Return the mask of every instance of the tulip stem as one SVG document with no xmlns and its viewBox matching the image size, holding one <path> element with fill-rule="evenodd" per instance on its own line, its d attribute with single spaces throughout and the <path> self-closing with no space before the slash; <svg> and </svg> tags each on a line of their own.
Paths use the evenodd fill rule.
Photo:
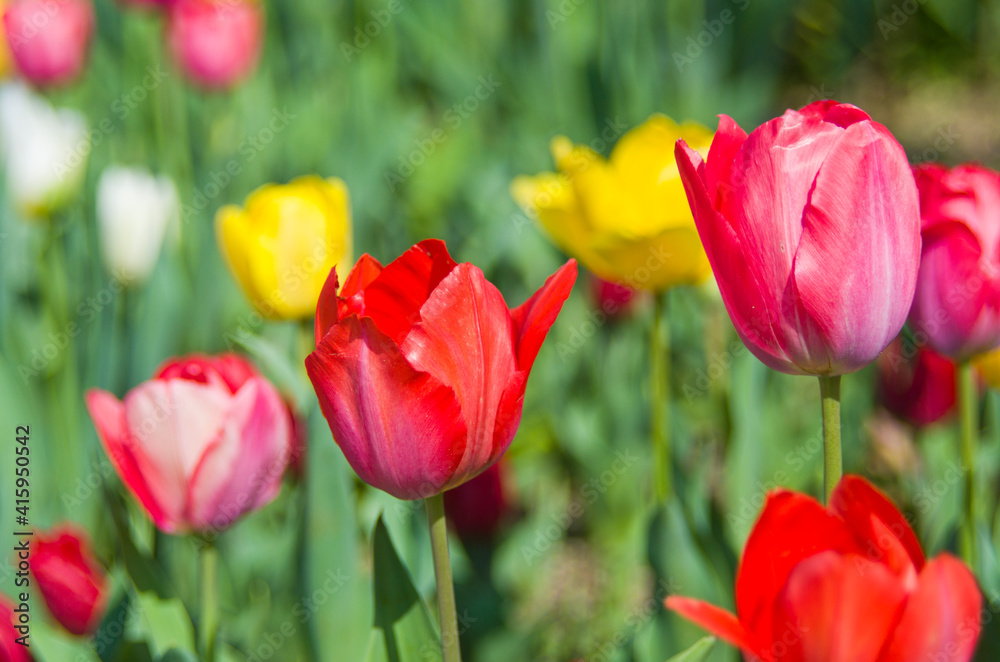
<svg viewBox="0 0 1000 662">
<path fill-rule="evenodd" d="M 843 467 L 841 439 L 841 427 L 840 376 L 826 376 L 819 376 L 822 411 L 824 447 L 824 481 L 825 499 L 828 504 L 834 490 L 842 477 Z"/>
<path fill-rule="evenodd" d="M 976 418 L 976 389 L 971 364 L 966 361 L 958 365 L 956 373 L 960 428 L 960 447 L 961 459 L 965 472 L 965 486 L 962 552 L 963 557 L 972 570 L 976 573 L 976 529 L 975 506 L 975 480 L 974 476 L 976 445 L 975 433 L 977 425 Z"/>
<path fill-rule="evenodd" d="M 444 506 L 443 494 L 438 494 L 425 499 L 431 538 L 433 562 L 435 571 L 437 600 L 441 627 L 441 637 L 443 662 L 461 662 L 461 656 L 457 623 L 457 614 L 448 544 L 448 534 Z"/>
<path fill-rule="evenodd" d="M 206 662 L 214 662 L 219 615 L 218 598 L 218 552 L 213 543 L 206 541 L 200 553 L 201 580 L 201 616 L 199 626 L 199 631 L 202 654 L 202 659 Z"/>
<path fill-rule="evenodd" d="M 653 464 L 655 492 L 659 502 L 666 502 L 672 494 L 670 417 L 671 413 L 669 384 L 671 367 L 669 321 L 665 321 L 668 309 L 667 292 L 662 292 L 655 296 L 653 319 L 650 341 L 651 365 L 651 431 L 653 450 Z"/>
</svg>

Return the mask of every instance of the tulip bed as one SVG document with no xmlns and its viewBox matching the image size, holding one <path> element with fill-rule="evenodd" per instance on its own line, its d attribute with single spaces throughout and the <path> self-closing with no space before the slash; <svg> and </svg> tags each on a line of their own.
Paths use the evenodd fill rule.
<svg viewBox="0 0 1000 662">
<path fill-rule="evenodd" d="M 963 662 L 1000 659 L 1000 189 L 995 32 L 1000 10 L 992 0 L 762 3 L 746 0 L 644 4 L 545 0 L 504 4 L 223 0 L 5 0 L 0 70 L 0 537 L 0 662 L 308 661 Z"/>
</svg>

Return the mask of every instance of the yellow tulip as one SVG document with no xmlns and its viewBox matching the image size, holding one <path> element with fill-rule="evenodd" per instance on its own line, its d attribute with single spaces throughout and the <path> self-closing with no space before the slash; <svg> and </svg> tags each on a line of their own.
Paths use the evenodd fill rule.
<svg viewBox="0 0 1000 662">
<path fill-rule="evenodd" d="M 712 273 L 694 223 L 674 157 L 674 144 L 681 138 L 706 157 L 713 135 L 706 127 L 691 123 L 680 124 L 659 113 L 625 134 L 619 141 L 608 159 L 560 135 L 553 140 L 550 147 L 559 172 L 517 177 L 511 185 L 512 195 L 529 216 L 535 216 L 556 244 L 602 278 L 643 290 L 661 291 L 679 284 L 698 284 Z"/>
<path fill-rule="evenodd" d="M 973 365 L 986 383 L 992 388 L 1000 390 L 1000 348 L 980 355 L 972 360 Z"/>
<path fill-rule="evenodd" d="M 347 187 L 341 179 L 306 176 L 294 180 L 287 185 L 269 184 L 257 189 L 247 197 L 244 208 L 232 205 L 221 208 L 216 214 L 216 229 L 220 248 L 232 272 L 250 301 L 261 314 L 272 319 L 297 319 L 313 316 L 321 289 L 334 266 L 342 283 L 352 265 L 352 225 Z"/>
</svg>

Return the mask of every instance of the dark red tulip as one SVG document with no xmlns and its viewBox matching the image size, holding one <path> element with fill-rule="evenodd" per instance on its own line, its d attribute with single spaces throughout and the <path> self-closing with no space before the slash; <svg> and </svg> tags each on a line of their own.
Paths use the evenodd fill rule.
<svg viewBox="0 0 1000 662">
<path fill-rule="evenodd" d="M 891 412 L 901 418 L 919 426 L 929 425 L 946 416 L 954 407 L 956 396 L 955 363 L 926 346 L 919 347 L 901 337 L 892 342 L 876 362 L 878 370 L 878 393 L 880 401 Z"/>
<path fill-rule="evenodd" d="M 506 485 L 508 468 L 504 460 L 493 465 L 481 474 L 444 494 L 445 507 L 448 520 L 458 534 L 464 538 L 489 539 L 494 535 L 509 509 L 509 505 Z"/>
<path fill-rule="evenodd" d="M 609 319 L 615 319 L 627 316 L 633 309 L 638 299 L 639 292 L 625 285 L 605 280 L 595 275 L 591 275 L 590 282 L 591 295 L 597 309 L 605 314 Z"/>
</svg>

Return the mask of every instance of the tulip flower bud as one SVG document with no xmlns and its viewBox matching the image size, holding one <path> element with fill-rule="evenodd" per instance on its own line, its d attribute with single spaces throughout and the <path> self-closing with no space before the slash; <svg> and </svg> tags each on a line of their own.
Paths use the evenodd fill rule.
<svg viewBox="0 0 1000 662">
<path fill-rule="evenodd" d="M 30 635 L 30 625 L 22 624 L 19 617 L 23 616 L 26 621 L 30 622 L 30 608 L 27 603 L 20 603 L 16 605 L 5 596 L 0 593 L 0 660 L 7 662 L 33 662 L 29 647 L 21 644 L 18 640 L 30 644 L 30 637 L 23 639 L 26 635 Z M 23 627 L 24 631 L 19 631 L 18 627 Z M 23 608 L 18 611 L 19 605 Z"/>
<path fill-rule="evenodd" d="M 844 476 L 825 508 L 808 496 L 785 490 L 769 492 L 764 508 L 747 541 L 735 586 L 737 615 L 698 600 L 674 596 L 666 599 L 666 606 L 742 650 L 748 660 L 799 662 L 822 660 L 912 662 L 919 660 L 969 661 L 975 651 L 982 624 L 980 618 L 982 596 L 974 576 L 961 561 L 945 553 L 927 562 L 913 530 L 898 509 L 881 493 L 859 476 Z"/>
<path fill-rule="evenodd" d="M 62 526 L 47 532 L 36 532 L 30 551 L 30 565 L 31 573 L 50 613 L 69 632 L 76 635 L 90 634 L 96 630 L 105 613 L 109 592 L 107 577 L 103 569 L 93 556 L 86 534 L 68 526 Z"/>
<path fill-rule="evenodd" d="M 286 185 L 268 184 L 249 194 L 243 209 L 232 205 L 221 208 L 216 216 L 218 242 L 229 267 L 249 300 L 262 315 L 274 319 L 295 319 L 311 317 L 315 312 L 317 300 L 331 269 L 336 268 L 341 277 L 347 276 L 352 250 L 352 227 L 347 187 L 340 179 L 308 176 L 296 179 Z"/>
<path fill-rule="evenodd" d="M 731 319 L 746 347 L 769 367 L 786 373 L 834 376 L 857 371 L 873 361 L 901 330 L 912 302 L 920 256 L 918 195 L 904 150 L 886 128 L 852 105 L 822 100 L 772 120 L 755 129 L 749 137 L 731 118 L 723 115 L 706 161 L 682 140 L 676 145 L 677 160 L 696 224 Z"/>
<path fill-rule="evenodd" d="M 7 39 L 15 64 L 24 77 L 36 85 L 57 85 L 73 80 L 81 73 L 85 64 L 94 22 L 91 0 L 13 0 L 8 6 L 4 15 L 4 20 Z"/>
<path fill-rule="evenodd" d="M 24 84 L 4 84 L 0 90 L 0 156 L 3 160 L 8 190 L 20 212 L 28 217 L 44 218 L 67 203 L 81 186 L 88 155 L 86 125 L 83 114 L 67 109 L 54 109 L 44 98 L 32 93 Z"/>
<path fill-rule="evenodd" d="M 956 368 L 952 361 L 927 347 L 920 347 L 902 338 L 896 338 L 877 360 L 879 380 L 878 394 L 880 400 L 889 411 L 917 426 L 925 426 L 942 419 L 953 409 L 956 398 Z"/>
<path fill-rule="evenodd" d="M 366 254 L 357 263 L 338 294 L 338 274 L 332 270 L 319 300 L 315 319 L 317 348 L 306 359 L 306 368 L 334 438 L 354 470 L 364 481 L 401 499 L 418 499 L 440 494 L 475 477 L 499 459 L 507 449 L 519 424 L 527 377 L 543 341 L 576 280 L 576 261 L 567 262 L 525 303 L 510 311 L 500 293 L 472 263 L 455 264 L 441 240 L 424 240 L 385 267 Z"/>
<path fill-rule="evenodd" d="M 264 35 L 264 14 L 259 0 L 174 0 L 169 8 L 168 41 L 174 58 L 184 73 L 194 82 L 207 88 L 225 88 L 233 85 L 248 75 L 256 65 Z"/>
<path fill-rule="evenodd" d="M 935 163 L 917 167 L 914 172 L 920 194 L 923 246 L 916 292 L 910 314 L 910 321 L 916 336 L 926 336 L 926 342 L 937 351 L 959 362 L 966 360 L 1000 346 L 1000 174 L 975 164 L 965 164 L 949 170 Z"/>
<path fill-rule="evenodd" d="M 150 380 L 129 391 L 122 402 L 106 391 L 91 389 L 85 399 L 100 440 L 120 477 L 154 522 L 164 533 L 209 532 L 224 529 L 243 514 L 260 508 L 275 498 L 280 490 L 282 478 L 293 451 L 288 407 L 273 386 L 246 361 L 232 354 L 213 357 L 194 355 L 166 362 Z"/>
<path fill-rule="evenodd" d="M 172 181 L 166 177 L 155 177 L 146 170 L 112 166 L 102 173 L 97 185 L 97 214 L 103 258 L 108 271 L 121 275 L 126 282 L 145 280 L 155 267 L 168 224 L 178 216 L 177 193 Z"/>
</svg>

